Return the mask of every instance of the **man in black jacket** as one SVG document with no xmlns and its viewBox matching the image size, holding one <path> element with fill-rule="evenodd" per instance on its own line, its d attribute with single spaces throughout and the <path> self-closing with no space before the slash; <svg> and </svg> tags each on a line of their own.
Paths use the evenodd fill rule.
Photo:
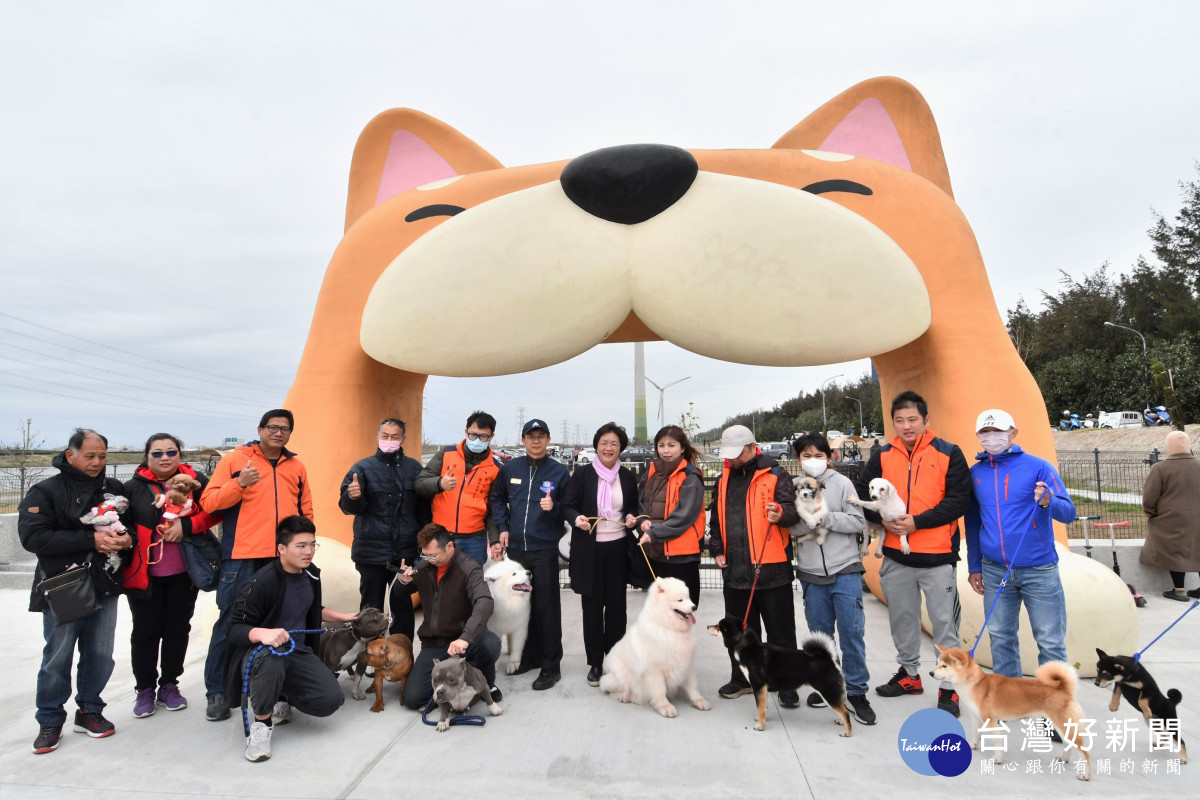
<svg viewBox="0 0 1200 800">
<path fill-rule="evenodd" d="M 415 590 L 420 595 L 424 618 L 419 631 L 421 647 L 404 687 L 402 701 L 408 707 L 415 710 L 424 709 L 432 696 L 432 660 L 461 655 L 482 673 L 493 693 L 493 702 L 500 702 L 499 690 L 495 689 L 495 664 L 501 649 L 499 637 L 485 627 L 494 610 L 494 602 L 484 580 L 482 567 L 470 556 L 459 550 L 450 532 L 436 524 L 428 524 L 418 533 L 418 543 L 424 564 L 416 569 L 404 562 L 392 590 L 398 599 L 408 599 Z"/>
<path fill-rule="evenodd" d="M 77 645 L 80 653 L 74 730 L 98 739 L 112 735 L 116 728 L 101 714 L 105 704 L 100 696 L 114 669 L 113 652 L 117 614 L 117 598 L 121 588 L 121 567 L 128 563 L 134 542 L 132 532 L 101 532 L 79 519 L 104 501 L 106 494 L 122 495 L 122 482 L 105 476 L 107 440 L 93 430 L 76 429 L 65 451 L 52 460 L 60 475 L 39 482 L 29 490 L 19 507 L 19 537 L 24 548 L 38 556 L 29 610 L 42 613 L 45 644 L 36 690 L 38 735 L 32 746 L 36 755 L 56 750 L 66 718 L 65 703 L 70 698 L 73 655 Z M 38 582 L 90 559 L 90 574 L 101 610 L 79 620 L 58 624 L 46 603 Z M 117 554 L 116 562 L 108 557 Z"/>
<path fill-rule="evenodd" d="M 379 424 L 376 454 L 354 463 L 342 482 L 338 505 L 344 514 L 354 516 L 351 558 L 360 576 L 360 608 L 370 607 L 382 610 L 387 587 L 402 560 L 413 565 L 417 560 L 417 531 L 432 519 L 428 500 L 417 496 L 413 485 L 421 469 L 421 463 L 405 455 L 402 446 L 405 433 L 405 422 L 389 417 Z M 413 640 L 415 620 L 410 598 L 396 596 L 392 601 L 390 633 L 403 633 Z"/>
<path fill-rule="evenodd" d="M 330 716 L 345 700 L 335 676 L 316 655 L 322 622 L 349 623 L 356 615 L 323 608 L 320 572 L 311 562 L 318 546 L 315 541 L 315 524 L 306 517 L 295 515 L 282 519 L 276 531 L 277 558 L 255 573 L 240 595 L 232 611 L 228 635 L 230 654 L 225 693 L 231 708 L 241 705 L 248 660 L 250 664 L 246 705 L 254 719 L 248 721 L 245 757 L 254 763 L 270 758 L 273 725 L 289 721 L 290 711 L 272 720 L 278 697 L 286 695 L 288 704 L 311 716 Z M 289 644 L 290 631 L 313 631 Z M 279 650 L 274 656 L 267 648 Z"/>
</svg>

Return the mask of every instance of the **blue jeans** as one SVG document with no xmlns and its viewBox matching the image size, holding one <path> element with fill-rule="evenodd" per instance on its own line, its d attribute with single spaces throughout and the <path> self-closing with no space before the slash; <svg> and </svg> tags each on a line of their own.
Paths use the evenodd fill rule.
<svg viewBox="0 0 1200 800">
<path fill-rule="evenodd" d="M 865 657 L 865 615 L 863 607 L 862 574 L 838 574 L 833 584 L 823 585 L 801 582 L 806 623 L 810 631 L 824 633 L 833 638 L 835 623 L 848 695 L 863 695 L 869 689 L 869 674 Z"/>
<path fill-rule="evenodd" d="M 221 566 L 220 580 L 216 592 L 216 601 L 220 614 L 212 629 L 204 672 L 207 697 L 224 693 L 227 652 L 226 640 L 230 619 L 235 602 L 255 572 L 272 559 L 226 559 Z"/>
<path fill-rule="evenodd" d="M 1065 638 L 1067 623 L 1065 599 L 1057 563 L 1036 566 L 1013 569 L 988 624 L 994 673 L 1010 677 L 1020 677 L 1022 673 L 1018 635 L 1021 602 L 1027 610 L 1033 635 L 1039 650 L 1038 665 L 1053 661 L 1067 661 Z M 983 560 L 982 565 L 985 613 L 991 608 L 1006 570 L 1004 564 Z"/>
<path fill-rule="evenodd" d="M 485 531 L 475 534 L 462 535 L 458 534 L 452 534 L 452 540 L 455 544 L 457 549 L 463 552 L 481 565 L 487 561 L 488 547 L 487 533 Z"/>
<path fill-rule="evenodd" d="M 37 720 L 40 725 L 63 725 L 68 717 L 64 707 L 71 694 L 71 673 L 74 651 L 78 645 L 79 659 L 76 675 L 76 706 L 85 713 L 100 713 L 106 705 L 100 696 L 114 669 L 113 653 L 118 604 L 118 598 L 114 596 L 101 601 L 101 609 L 85 618 L 59 625 L 50 610 L 42 611 L 45 645 L 36 687 Z"/>
</svg>

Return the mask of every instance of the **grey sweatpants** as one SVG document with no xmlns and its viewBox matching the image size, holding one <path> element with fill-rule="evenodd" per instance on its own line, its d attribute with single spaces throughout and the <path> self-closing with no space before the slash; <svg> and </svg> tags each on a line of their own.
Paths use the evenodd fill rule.
<svg viewBox="0 0 1200 800">
<path fill-rule="evenodd" d="M 912 676 L 920 676 L 921 618 L 921 597 L 923 593 L 932 628 L 933 641 L 944 648 L 961 647 L 959 632 L 961 609 L 957 587 L 955 566 L 949 564 L 932 567 L 908 567 L 885 556 L 880 569 L 880 581 L 887 605 L 892 638 L 897 651 L 896 661 Z M 940 688 L 953 689 L 952 684 L 943 680 Z"/>
</svg>

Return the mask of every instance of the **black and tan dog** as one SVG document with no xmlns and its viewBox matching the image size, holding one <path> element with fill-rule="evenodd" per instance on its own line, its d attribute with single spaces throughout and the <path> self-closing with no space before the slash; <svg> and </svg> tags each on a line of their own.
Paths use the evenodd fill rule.
<svg viewBox="0 0 1200 800">
<path fill-rule="evenodd" d="M 355 700 L 365 700 L 365 693 L 361 687 L 362 678 L 366 670 L 366 648 L 368 643 L 387 634 L 389 623 L 388 616 L 378 609 L 367 607 L 361 610 L 347 627 L 327 628 L 320 636 L 318 656 L 327 667 L 336 674 L 344 670 L 355 679 L 352 695 Z"/>
<path fill-rule="evenodd" d="M 1098 659 L 1095 685 L 1105 687 L 1112 683 L 1113 689 L 1109 710 L 1113 712 L 1118 710 L 1121 697 L 1140 711 L 1149 725 L 1151 719 L 1178 720 L 1177 705 L 1182 699 L 1181 692 L 1173 688 L 1164 695 L 1153 678 L 1140 662 L 1128 656 L 1110 655 L 1097 648 Z M 1178 743 L 1181 763 L 1187 763 L 1186 746 L 1176 729 L 1171 735 Z"/>
<path fill-rule="evenodd" d="M 793 650 L 762 642 L 752 629 L 743 629 L 740 619 L 726 617 L 718 623 L 708 627 L 709 632 L 720 637 L 750 684 L 756 699 L 757 708 L 756 731 L 765 730 L 767 692 L 795 691 L 805 685 L 812 686 L 837 714 L 845 729 L 840 735 L 847 738 L 852 735 L 851 721 L 846 706 L 846 693 L 844 676 L 837 663 L 833 641 L 824 634 L 812 633 L 803 641 L 801 649 Z"/>
</svg>

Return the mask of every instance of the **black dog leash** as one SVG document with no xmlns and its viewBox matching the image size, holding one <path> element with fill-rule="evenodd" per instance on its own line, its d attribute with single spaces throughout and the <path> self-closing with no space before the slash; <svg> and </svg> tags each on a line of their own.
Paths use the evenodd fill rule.
<svg viewBox="0 0 1200 800">
<path fill-rule="evenodd" d="M 485 717 L 481 715 L 464 715 L 455 717 L 449 720 L 449 725 L 466 725 L 481 726 L 486 723 Z M 432 696 L 420 715 L 423 723 L 430 726 L 435 726 L 439 723 L 430 720 L 427 713 L 434 707 L 435 702 Z"/>
</svg>

